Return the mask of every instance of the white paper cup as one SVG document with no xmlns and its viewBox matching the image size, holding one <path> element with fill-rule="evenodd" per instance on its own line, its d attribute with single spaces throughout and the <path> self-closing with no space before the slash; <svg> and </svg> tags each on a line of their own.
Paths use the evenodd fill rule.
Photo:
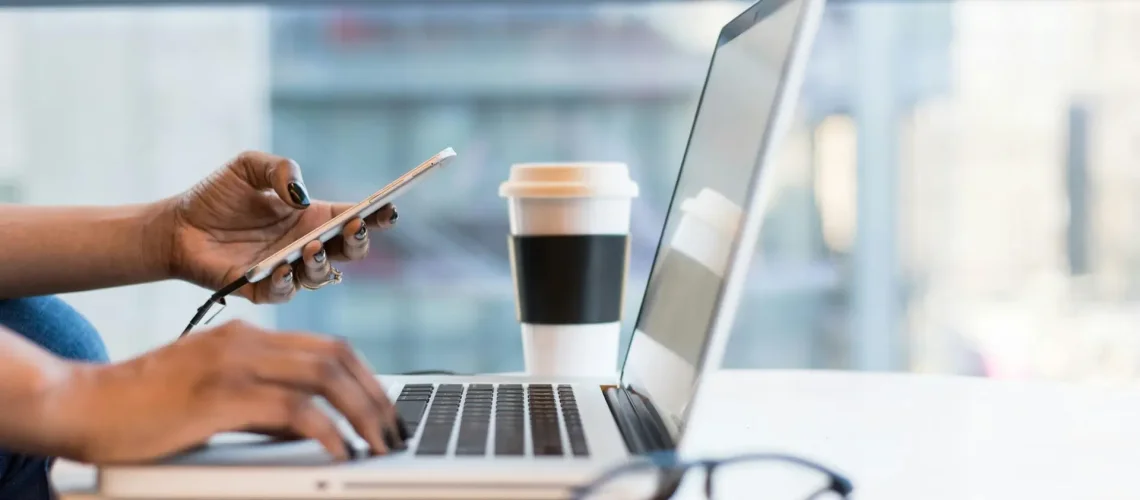
<svg viewBox="0 0 1140 500">
<path fill-rule="evenodd" d="M 500 186 L 500 196 L 507 198 L 509 207 L 511 266 L 516 295 L 516 311 L 521 325 L 525 366 L 528 374 L 546 376 L 611 376 L 615 373 L 628 266 L 631 199 L 638 195 L 638 187 L 629 177 L 628 167 L 621 163 L 531 163 L 513 165 L 509 179 Z"/>
</svg>

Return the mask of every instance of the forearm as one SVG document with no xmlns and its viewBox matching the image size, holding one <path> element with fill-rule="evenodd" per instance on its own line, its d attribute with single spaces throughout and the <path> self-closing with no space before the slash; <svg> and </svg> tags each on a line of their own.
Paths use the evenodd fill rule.
<svg viewBox="0 0 1140 500">
<path fill-rule="evenodd" d="M 44 456 L 60 456 L 72 458 L 79 454 L 81 448 L 78 436 L 79 430 L 60 425 L 62 417 L 56 395 L 61 392 L 77 372 L 86 369 L 83 365 L 66 361 L 53 355 L 20 336 L 0 327 L 0 410 L 0 449 Z"/>
<path fill-rule="evenodd" d="M 0 298 L 5 298 L 63 293 L 150 282 L 168 278 L 170 274 L 168 261 L 171 225 L 163 201 L 155 204 L 106 207 L 51 207 L 12 205 L 0 205 L 0 285 Z"/>
</svg>

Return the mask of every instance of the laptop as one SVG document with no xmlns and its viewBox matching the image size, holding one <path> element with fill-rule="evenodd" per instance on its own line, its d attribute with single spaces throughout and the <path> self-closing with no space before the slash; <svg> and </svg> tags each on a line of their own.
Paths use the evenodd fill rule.
<svg viewBox="0 0 1140 500">
<path fill-rule="evenodd" d="M 761 0 L 723 26 L 710 64 L 631 341 L 619 372 L 612 378 L 541 378 L 525 376 L 380 376 L 412 435 L 405 450 L 335 464 L 314 441 L 281 442 L 244 434 L 222 434 L 203 447 L 151 464 L 110 466 L 99 469 L 100 494 L 113 498 L 566 498 L 572 487 L 588 483 L 605 471 L 645 454 L 676 449 L 684 441 L 686 422 L 704 374 L 719 367 L 740 299 L 772 183 L 765 180 L 775 147 L 793 115 L 814 34 L 822 13 L 823 0 Z M 344 424 L 349 441 L 362 451 L 365 444 Z"/>
</svg>

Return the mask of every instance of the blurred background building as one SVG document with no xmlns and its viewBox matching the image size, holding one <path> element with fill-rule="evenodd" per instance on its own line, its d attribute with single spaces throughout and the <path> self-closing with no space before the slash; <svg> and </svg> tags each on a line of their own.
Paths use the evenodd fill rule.
<svg viewBox="0 0 1140 500">
<path fill-rule="evenodd" d="M 180 5 L 0 9 L 0 199 L 30 204 L 139 202 L 176 194 L 243 149 L 265 149 L 296 158 L 315 197 L 357 200 L 446 145 L 458 149 L 461 161 L 401 201 L 398 228 L 375 237 L 371 257 L 345 268 L 347 281 L 274 308 L 232 304 L 224 315 L 289 328 L 347 335 L 381 372 L 417 370 L 508 371 L 523 367 L 506 259 L 506 206 L 495 191 L 513 161 L 615 160 L 628 162 L 644 191 L 635 208 L 631 299 L 640 297 L 718 28 L 748 4 L 734 1 L 591 2 L 403 2 L 378 0 L 345 6 L 203 7 Z M 1140 372 L 1140 58 L 1140 4 L 1128 0 L 1088 2 L 884 2 L 831 0 L 818 36 L 795 125 L 775 166 L 781 188 L 766 222 L 727 366 L 927 371 L 989 376 L 1132 382 Z M 183 283 L 162 283 L 66 296 L 103 331 L 114 358 L 130 356 L 173 339 L 207 292 Z M 639 304 L 627 303 L 630 324 Z"/>
</svg>

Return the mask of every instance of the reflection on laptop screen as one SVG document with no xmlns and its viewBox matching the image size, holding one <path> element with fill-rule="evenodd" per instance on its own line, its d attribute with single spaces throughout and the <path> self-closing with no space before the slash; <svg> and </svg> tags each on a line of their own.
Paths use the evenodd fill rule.
<svg viewBox="0 0 1140 500">
<path fill-rule="evenodd" d="M 694 379 L 702 357 L 731 248 L 735 245 L 749 188 L 757 172 L 759 150 L 775 101 L 786 59 L 790 54 L 803 0 L 791 0 L 733 38 L 730 27 L 741 23 L 730 23 L 715 52 L 691 134 L 640 313 L 623 368 L 623 382 L 650 397 L 674 433 L 692 395 Z"/>
</svg>

